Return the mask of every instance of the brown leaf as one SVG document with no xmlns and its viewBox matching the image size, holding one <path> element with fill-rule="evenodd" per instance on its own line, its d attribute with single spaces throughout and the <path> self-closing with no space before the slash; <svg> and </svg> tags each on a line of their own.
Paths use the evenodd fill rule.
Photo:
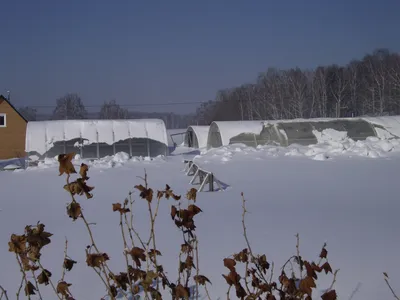
<svg viewBox="0 0 400 300">
<path fill-rule="evenodd" d="M 134 187 L 140 191 L 140 196 L 142 199 L 146 199 L 149 202 L 151 202 L 153 198 L 153 190 L 151 188 L 147 189 L 142 185 L 135 185 Z"/>
<path fill-rule="evenodd" d="M 239 283 L 235 285 L 236 292 L 236 296 L 241 299 L 247 295 L 247 293 L 243 287 L 240 283 Z"/>
<path fill-rule="evenodd" d="M 117 287 L 119 287 L 123 289 L 126 292 L 129 285 L 129 281 L 128 274 L 125 272 L 121 272 L 120 274 L 116 275 L 112 274 L 111 272 L 110 277 L 117 285 Z"/>
<path fill-rule="evenodd" d="M 314 269 L 310 264 L 309 262 L 304 260 L 304 265 L 306 269 L 307 273 L 307 276 L 317 279 L 318 279 L 318 277 Z"/>
<path fill-rule="evenodd" d="M 119 211 L 122 207 L 123 206 L 119 203 L 113 203 L 112 205 L 112 209 L 115 213 L 115 211 Z"/>
<path fill-rule="evenodd" d="M 321 272 L 322 270 L 322 268 L 316 264 L 314 263 L 316 262 L 312 262 L 311 265 L 312 269 L 317 272 Z"/>
<path fill-rule="evenodd" d="M 167 199 L 172 198 L 177 201 L 180 200 L 181 196 L 179 195 L 174 194 L 172 190 L 170 189 L 166 190 L 165 189 L 164 194 L 166 199 L 169 200 Z"/>
<path fill-rule="evenodd" d="M 25 286 L 24 291 L 25 289 L 25 294 L 26 296 L 31 295 L 35 295 L 35 291 L 37 291 L 37 290 L 33 284 L 32 284 L 29 280 Z"/>
<path fill-rule="evenodd" d="M 68 297 L 70 293 L 69 290 L 69 286 L 73 285 L 64 281 L 59 281 L 56 288 L 57 293 L 62 295 L 66 297 Z"/>
<path fill-rule="evenodd" d="M 201 285 L 205 285 L 207 281 L 208 282 L 211 284 L 210 280 L 206 277 L 203 275 L 195 275 L 194 277 L 194 281 Z"/>
<path fill-rule="evenodd" d="M 141 265 L 141 261 L 146 261 L 146 259 L 145 250 L 141 248 L 137 247 L 134 247 L 130 250 L 129 254 L 133 257 L 132 258 L 135 262 L 138 268 L 139 267 L 140 269 Z"/>
<path fill-rule="evenodd" d="M 184 253 L 188 253 L 192 251 L 193 249 L 193 248 L 190 244 L 185 241 L 185 243 L 183 244 L 181 244 L 181 252 Z"/>
<path fill-rule="evenodd" d="M 162 256 L 161 252 L 158 250 L 154 249 L 150 249 L 148 253 L 149 256 L 152 257 L 157 256 L 155 255 Z"/>
<path fill-rule="evenodd" d="M 326 275 L 328 272 L 333 273 L 330 265 L 328 262 L 326 262 L 320 267 L 325 271 Z"/>
<path fill-rule="evenodd" d="M 248 248 L 244 249 L 240 252 L 236 254 L 233 254 L 233 256 L 234 260 L 240 262 L 244 263 L 248 261 L 248 249 L 246 249 Z"/>
<path fill-rule="evenodd" d="M 188 206 L 188 211 L 192 213 L 194 215 L 198 214 L 199 213 L 203 211 L 197 206 L 193 204 L 192 204 Z"/>
<path fill-rule="evenodd" d="M 323 247 L 319 256 L 321 258 L 327 258 L 328 251 L 327 251 L 325 247 L 324 248 Z"/>
<path fill-rule="evenodd" d="M 113 212 L 118 211 L 122 214 L 124 214 L 130 212 L 130 209 L 125 207 L 126 206 L 122 207 L 123 206 L 119 203 L 113 203 L 112 206 Z"/>
<path fill-rule="evenodd" d="M 196 202 L 197 190 L 198 189 L 192 188 L 187 192 L 186 197 L 189 200 L 194 200 L 192 201 Z"/>
<path fill-rule="evenodd" d="M 326 292 L 321 296 L 322 300 L 335 300 L 337 299 L 337 295 L 335 290 L 331 290 Z"/>
<path fill-rule="evenodd" d="M 272 294 L 268 294 L 266 298 L 266 300 L 276 300 L 276 297 Z"/>
<path fill-rule="evenodd" d="M 306 277 L 300 281 L 299 290 L 308 295 L 311 297 L 312 295 L 312 288 L 315 288 L 316 286 L 315 282 L 313 278 L 309 276 Z"/>
<path fill-rule="evenodd" d="M 175 206 L 171 206 L 171 214 L 172 220 L 174 220 L 177 213 L 177 208 Z"/>
<path fill-rule="evenodd" d="M 62 154 L 58 155 L 59 169 L 59 176 L 60 176 L 65 173 L 68 174 L 70 174 L 77 173 L 72 163 L 72 159 L 74 158 L 75 154 L 76 153 L 69 153 L 67 154 Z"/>
<path fill-rule="evenodd" d="M 185 262 L 186 266 L 186 268 L 190 270 L 192 268 L 196 268 L 194 264 L 194 261 L 192 256 L 188 255 Z"/>
<path fill-rule="evenodd" d="M 224 266 L 228 268 L 231 272 L 235 271 L 235 269 L 236 261 L 234 259 L 228 258 L 224 258 L 223 263 L 224 261 Z"/>
<path fill-rule="evenodd" d="M 20 235 L 12 234 L 9 243 L 8 241 L 9 248 L 9 252 L 20 253 L 24 253 L 26 250 L 26 242 L 27 240 L 25 235 Z"/>
<path fill-rule="evenodd" d="M 164 193 L 163 191 L 157 191 L 157 199 L 159 200 L 163 197 Z"/>
<path fill-rule="evenodd" d="M 186 263 L 181 261 L 180 260 L 179 267 L 179 273 L 182 273 L 186 268 Z"/>
<path fill-rule="evenodd" d="M 85 181 L 81 178 L 77 178 L 76 181 L 78 184 L 81 190 L 82 191 L 78 194 L 81 195 L 84 193 L 87 199 L 89 199 L 93 197 L 93 195 L 89 192 L 91 191 L 95 188 L 94 187 L 88 186 Z"/>
<path fill-rule="evenodd" d="M 77 218 L 81 217 L 82 212 L 81 207 L 79 203 L 75 201 L 72 201 L 67 208 L 67 212 L 68 216 L 74 220 L 74 222 Z"/>
<path fill-rule="evenodd" d="M 111 285 L 110 288 L 111 294 L 114 296 L 112 297 L 116 297 L 118 295 L 118 291 L 115 285 Z"/>
<path fill-rule="evenodd" d="M 75 181 L 71 182 L 68 184 L 64 185 L 64 189 L 69 192 L 74 196 L 75 195 L 82 195 L 85 193 L 86 198 L 89 199 L 93 197 L 93 195 L 89 192 L 95 188 L 87 185 L 86 182 L 84 182 L 82 178 L 79 178 Z"/>
<path fill-rule="evenodd" d="M 143 185 L 139 184 L 141 185 L 136 185 L 133 187 L 137 189 L 141 192 L 147 191 L 146 190 L 146 189 Z"/>
<path fill-rule="evenodd" d="M 32 247 L 38 247 L 39 249 L 46 245 L 50 244 L 52 240 L 48 239 L 54 234 L 47 232 L 44 231 L 45 225 L 43 224 L 38 224 L 34 229 L 30 226 L 26 226 L 25 230 L 28 244 Z"/>
<path fill-rule="evenodd" d="M 222 275 L 225 279 L 229 285 L 234 285 L 238 284 L 241 278 L 239 274 L 234 270 L 227 275 Z"/>
<path fill-rule="evenodd" d="M 267 260 L 265 254 L 262 255 L 258 257 L 257 258 L 257 263 L 264 273 L 265 274 L 267 273 L 265 272 L 269 269 L 270 265 Z"/>
<path fill-rule="evenodd" d="M 63 268 L 64 268 L 68 271 L 72 271 L 70 270 L 74 267 L 72 266 L 77 263 L 77 262 L 68 258 L 65 258 L 63 264 Z"/>
<path fill-rule="evenodd" d="M 189 288 L 185 288 L 182 284 L 178 284 L 175 288 L 175 292 L 174 295 L 176 298 L 177 299 L 183 299 L 181 298 L 189 299 L 190 295 L 190 291 Z"/>
<path fill-rule="evenodd" d="M 87 173 L 89 168 L 88 165 L 87 165 L 83 163 L 82 163 L 80 167 L 80 169 L 79 174 L 80 174 L 82 179 L 84 180 L 88 180 L 89 178 L 88 176 L 87 178 Z"/>
<path fill-rule="evenodd" d="M 106 253 L 97 253 L 91 254 L 87 253 L 86 264 L 91 267 L 96 267 L 100 268 L 104 262 L 110 259 Z"/>
<path fill-rule="evenodd" d="M 48 285 L 49 283 L 49 279 L 52 275 L 51 272 L 45 269 L 39 274 L 39 276 L 37 278 L 39 284 L 43 284 Z"/>
</svg>

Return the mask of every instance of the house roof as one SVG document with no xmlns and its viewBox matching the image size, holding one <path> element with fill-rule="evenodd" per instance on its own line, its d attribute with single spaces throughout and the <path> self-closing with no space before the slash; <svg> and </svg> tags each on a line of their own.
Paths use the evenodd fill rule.
<svg viewBox="0 0 400 300">
<path fill-rule="evenodd" d="M 26 118 L 10 103 L 3 95 L 0 95 L 0 105 L 3 102 L 9 103 L 7 104 L 10 105 L 18 114 L 25 122 L 28 122 Z"/>
</svg>

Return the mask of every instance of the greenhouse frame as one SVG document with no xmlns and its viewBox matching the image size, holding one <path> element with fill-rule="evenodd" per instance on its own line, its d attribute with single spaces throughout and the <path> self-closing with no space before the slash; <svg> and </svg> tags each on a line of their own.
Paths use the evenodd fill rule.
<svg viewBox="0 0 400 300">
<path fill-rule="evenodd" d="M 46 158 L 53 158 L 62 153 L 67 153 L 74 152 L 83 158 L 88 159 L 98 159 L 106 156 L 110 156 L 120 152 L 124 152 L 131 156 L 154 157 L 168 154 L 168 142 L 166 129 L 164 121 L 160 119 L 128 119 L 126 120 L 66 120 L 44 121 L 36 121 L 28 122 L 27 127 L 25 149 L 28 156 L 36 155 L 40 161 Z"/>
<path fill-rule="evenodd" d="M 216 148 L 234 143 L 242 143 L 253 146 L 257 143 L 254 139 L 260 134 L 264 127 L 263 122 L 265 122 L 260 120 L 258 121 L 215 121 L 211 123 L 208 134 L 207 145 L 208 149 L 212 148 Z"/>
<path fill-rule="evenodd" d="M 184 146 L 191 148 L 195 148 L 197 149 L 202 148 L 206 148 L 207 146 L 208 134 L 210 126 L 189 126 L 186 131 L 184 139 Z"/>
</svg>

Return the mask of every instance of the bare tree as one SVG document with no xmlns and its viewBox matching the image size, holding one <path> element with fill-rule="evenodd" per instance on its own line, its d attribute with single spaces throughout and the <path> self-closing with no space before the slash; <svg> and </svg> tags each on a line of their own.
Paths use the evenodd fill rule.
<svg viewBox="0 0 400 300">
<path fill-rule="evenodd" d="M 281 70 L 274 68 L 270 68 L 259 74 L 254 84 L 245 84 L 228 89 L 218 91 L 215 100 L 200 107 L 197 113 L 197 118 L 204 118 L 206 114 L 208 123 L 214 120 L 242 120 L 265 119 L 280 119 L 326 117 L 337 117 L 363 115 L 371 115 L 400 114 L 400 53 L 392 53 L 385 49 L 379 49 L 359 60 L 353 60 L 344 66 L 333 65 L 327 66 L 319 66 L 314 70 L 302 70 L 298 68 L 292 68 L 288 70 Z"/>
<path fill-rule="evenodd" d="M 129 118 L 129 114 L 128 110 L 120 107 L 121 106 L 116 103 L 116 100 L 112 100 L 108 102 L 104 102 L 104 103 L 100 110 L 99 117 L 101 119 L 127 119 Z"/>
<path fill-rule="evenodd" d="M 87 112 L 85 107 L 81 99 L 78 94 L 74 93 L 69 93 L 64 96 L 58 99 L 57 98 L 57 103 L 56 107 L 53 112 L 53 119 L 57 120 L 62 119 L 85 119 L 87 116 Z"/>
</svg>

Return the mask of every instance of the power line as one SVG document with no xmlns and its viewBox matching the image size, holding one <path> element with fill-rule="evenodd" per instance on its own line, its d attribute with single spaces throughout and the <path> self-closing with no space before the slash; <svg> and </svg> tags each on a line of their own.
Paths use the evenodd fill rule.
<svg viewBox="0 0 400 300">
<path fill-rule="evenodd" d="M 189 105 L 207 103 L 210 101 L 195 101 L 193 102 L 180 102 L 160 103 L 148 103 L 128 104 L 117 104 L 121 107 L 137 107 L 156 106 L 164 106 L 183 105 Z M 41 106 L 27 105 L 33 108 L 54 108 L 58 106 L 56 105 L 45 105 Z M 83 105 L 86 107 L 101 107 L 105 104 L 97 104 L 95 105 Z"/>
</svg>

